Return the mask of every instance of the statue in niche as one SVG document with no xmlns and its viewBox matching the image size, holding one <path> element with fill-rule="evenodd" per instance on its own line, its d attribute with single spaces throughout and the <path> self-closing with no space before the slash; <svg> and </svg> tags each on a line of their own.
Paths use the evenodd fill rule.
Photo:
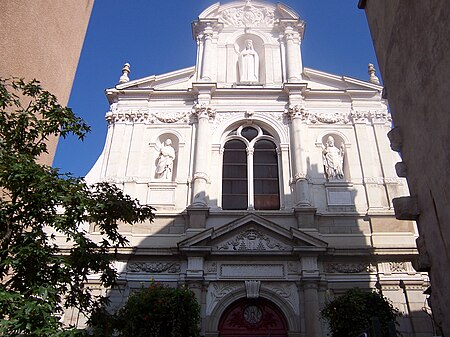
<svg viewBox="0 0 450 337">
<path fill-rule="evenodd" d="M 171 146 L 172 142 L 170 139 L 166 139 L 162 148 L 161 148 L 159 156 L 157 160 L 155 176 L 160 179 L 165 179 L 170 180 L 172 177 L 173 165 L 175 158 L 175 149 Z"/>
<path fill-rule="evenodd" d="M 239 56 L 238 62 L 240 79 L 240 83 L 251 83 L 258 82 L 259 78 L 259 57 L 257 53 L 253 48 L 253 40 L 245 40 L 245 48 L 241 52 Z"/>
<path fill-rule="evenodd" d="M 343 168 L 344 150 L 344 146 L 342 143 L 339 149 L 335 146 L 335 142 L 334 138 L 330 135 L 327 139 L 325 146 L 323 146 L 322 154 L 325 171 L 326 176 L 328 180 L 340 180 L 344 178 Z"/>
</svg>

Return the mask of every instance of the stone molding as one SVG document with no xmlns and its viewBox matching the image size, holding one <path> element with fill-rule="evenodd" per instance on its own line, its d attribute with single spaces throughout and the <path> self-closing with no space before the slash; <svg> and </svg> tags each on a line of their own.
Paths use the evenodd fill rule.
<svg viewBox="0 0 450 337">
<path fill-rule="evenodd" d="M 298 306 L 299 300 L 298 289 L 294 282 L 279 282 L 273 283 L 263 282 L 262 287 L 264 289 L 266 289 L 276 294 L 280 297 L 284 299 L 290 306 L 293 311 L 297 314 L 299 313 L 299 304 Z"/>
<path fill-rule="evenodd" d="M 193 175 L 193 179 L 190 181 L 194 182 L 193 181 L 201 179 L 207 182 L 207 183 L 211 183 L 211 182 L 210 178 L 208 174 L 204 172 L 197 172 Z"/>
<path fill-rule="evenodd" d="M 213 282 L 209 284 L 207 296 L 206 311 L 206 315 L 210 315 L 213 311 L 217 304 L 227 295 L 232 292 L 235 292 L 240 289 L 243 288 L 243 284 L 239 282 Z"/>
<path fill-rule="evenodd" d="M 106 113 L 105 118 L 109 125 L 123 123 L 164 124 L 185 124 L 190 122 L 192 116 L 199 118 L 207 118 L 213 121 L 216 117 L 216 110 L 209 105 L 202 103 L 195 103 L 191 111 L 164 111 L 150 112 L 147 108 L 135 109 L 125 109 L 123 110 L 115 109 Z M 392 120 L 390 114 L 385 110 L 361 111 L 353 110 L 349 113 L 345 112 L 324 112 L 310 111 L 298 105 L 294 105 L 287 108 L 283 114 L 277 114 L 272 116 L 280 120 L 284 117 L 290 120 L 297 118 L 308 124 L 364 124 L 368 123 L 377 124 L 390 124 Z M 250 119 L 256 116 L 256 111 L 234 111 L 236 112 L 220 113 L 220 122 L 239 113 L 244 113 L 245 118 Z"/>
<path fill-rule="evenodd" d="M 288 304 L 290 308 L 295 314 L 299 314 L 299 299 L 298 288 L 294 282 L 265 282 L 255 281 L 236 282 L 212 282 L 208 285 L 206 304 L 206 316 L 210 315 L 221 301 L 228 295 L 242 290 L 248 296 L 247 284 L 251 283 L 255 288 L 255 292 L 258 287 L 258 296 L 262 291 L 267 295 L 271 293 L 283 299 Z M 256 297 L 248 297 L 252 299 Z M 257 293 L 253 292 L 254 296 Z"/>
</svg>

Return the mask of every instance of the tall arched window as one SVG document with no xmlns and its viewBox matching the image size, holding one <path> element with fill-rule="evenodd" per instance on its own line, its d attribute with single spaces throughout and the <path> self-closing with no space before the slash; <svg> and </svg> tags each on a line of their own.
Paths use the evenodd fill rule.
<svg viewBox="0 0 450 337">
<path fill-rule="evenodd" d="M 272 210 L 280 208 L 280 202 L 278 168 L 278 159 L 277 148 L 273 138 L 267 131 L 257 126 L 248 126 L 244 125 L 234 130 L 228 134 L 224 147 L 222 181 L 222 209 L 227 210 L 244 210 L 248 209 L 265 210 Z"/>
</svg>

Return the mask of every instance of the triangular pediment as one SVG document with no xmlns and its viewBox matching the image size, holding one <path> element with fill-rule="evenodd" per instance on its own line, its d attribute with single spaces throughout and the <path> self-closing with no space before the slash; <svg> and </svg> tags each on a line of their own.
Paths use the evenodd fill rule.
<svg viewBox="0 0 450 337">
<path fill-rule="evenodd" d="M 365 81 L 345 76 L 341 76 L 308 68 L 304 68 L 303 76 L 309 90 L 340 91 L 359 90 L 371 92 L 382 92 L 383 86 Z M 116 89 L 123 90 L 156 89 L 154 90 L 187 90 L 193 86 L 195 67 L 190 67 L 159 75 L 153 75 L 116 85 Z"/>
<path fill-rule="evenodd" d="M 199 252 L 201 251 L 215 255 L 242 254 L 290 254 L 294 252 L 322 252 L 327 250 L 327 243 L 319 239 L 294 228 L 288 230 L 264 218 L 254 214 L 250 214 L 215 229 L 211 228 L 179 243 L 178 246 L 180 251 L 189 252 Z"/>
<path fill-rule="evenodd" d="M 187 68 L 181 69 L 167 73 L 158 75 L 153 75 L 116 85 L 116 89 L 123 90 L 154 89 L 159 90 L 157 89 L 176 90 L 184 89 L 186 90 L 192 86 L 192 79 L 195 71 L 195 67 L 191 67 Z"/>
<path fill-rule="evenodd" d="M 383 86 L 375 84 L 370 82 L 357 79 L 346 76 L 341 76 L 305 67 L 303 73 L 303 80 L 306 81 L 310 90 L 338 91 L 347 91 L 358 90 L 370 92 L 382 92 Z"/>
</svg>

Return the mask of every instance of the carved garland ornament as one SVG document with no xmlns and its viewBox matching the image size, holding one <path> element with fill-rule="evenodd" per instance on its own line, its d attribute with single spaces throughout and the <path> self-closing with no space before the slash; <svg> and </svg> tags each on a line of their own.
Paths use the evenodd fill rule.
<svg viewBox="0 0 450 337">
<path fill-rule="evenodd" d="M 326 272 L 331 273 L 346 273 L 350 274 L 355 273 L 370 272 L 374 272 L 377 270 L 376 269 L 372 264 L 368 263 L 329 263 L 327 264 L 326 265 Z"/>
<path fill-rule="evenodd" d="M 175 123 L 180 121 L 187 122 L 188 122 L 189 117 L 188 119 L 189 115 L 187 112 L 161 112 L 157 113 L 154 113 L 153 116 L 159 121 L 163 123 Z"/>
<path fill-rule="evenodd" d="M 284 251 L 288 250 L 288 247 L 284 246 L 280 243 L 271 241 L 271 238 L 257 230 L 250 229 L 235 237 L 235 239 L 226 242 L 219 246 L 218 247 L 219 250 L 249 251 Z"/>
<path fill-rule="evenodd" d="M 119 123 L 138 123 L 153 124 L 158 122 L 163 123 L 188 123 L 190 114 L 184 111 L 180 112 L 159 112 L 149 113 L 147 109 L 127 110 L 117 110 L 110 111 L 106 113 L 105 118 L 109 125 Z"/>
<path fill-rule="evenodd" d="M 180 263 L 174 263 L 152 262 L 134 262 L 127 265 L 127 270 L 130 272 L 139 272 L 160 273 L 164 272 L 171 273 L 180 273 Z"/>
<path fill-rule="evenodd" d="M 368 122 L 370 120 L 377 123 L 391 123 L 391 116 L 386 110 L 366 111 L 359 111 L 353 110 L 349 113 L 343 112 L 311 112 L 298 105 L 291 105 L 285 112 L 285 116 L 289 118 L 299 118 L 304 121 L 314 124 L 318 123 L 331 124 L 343 123 L 348 124 L 351 120 L 354 123 Z"/>
</svg>

